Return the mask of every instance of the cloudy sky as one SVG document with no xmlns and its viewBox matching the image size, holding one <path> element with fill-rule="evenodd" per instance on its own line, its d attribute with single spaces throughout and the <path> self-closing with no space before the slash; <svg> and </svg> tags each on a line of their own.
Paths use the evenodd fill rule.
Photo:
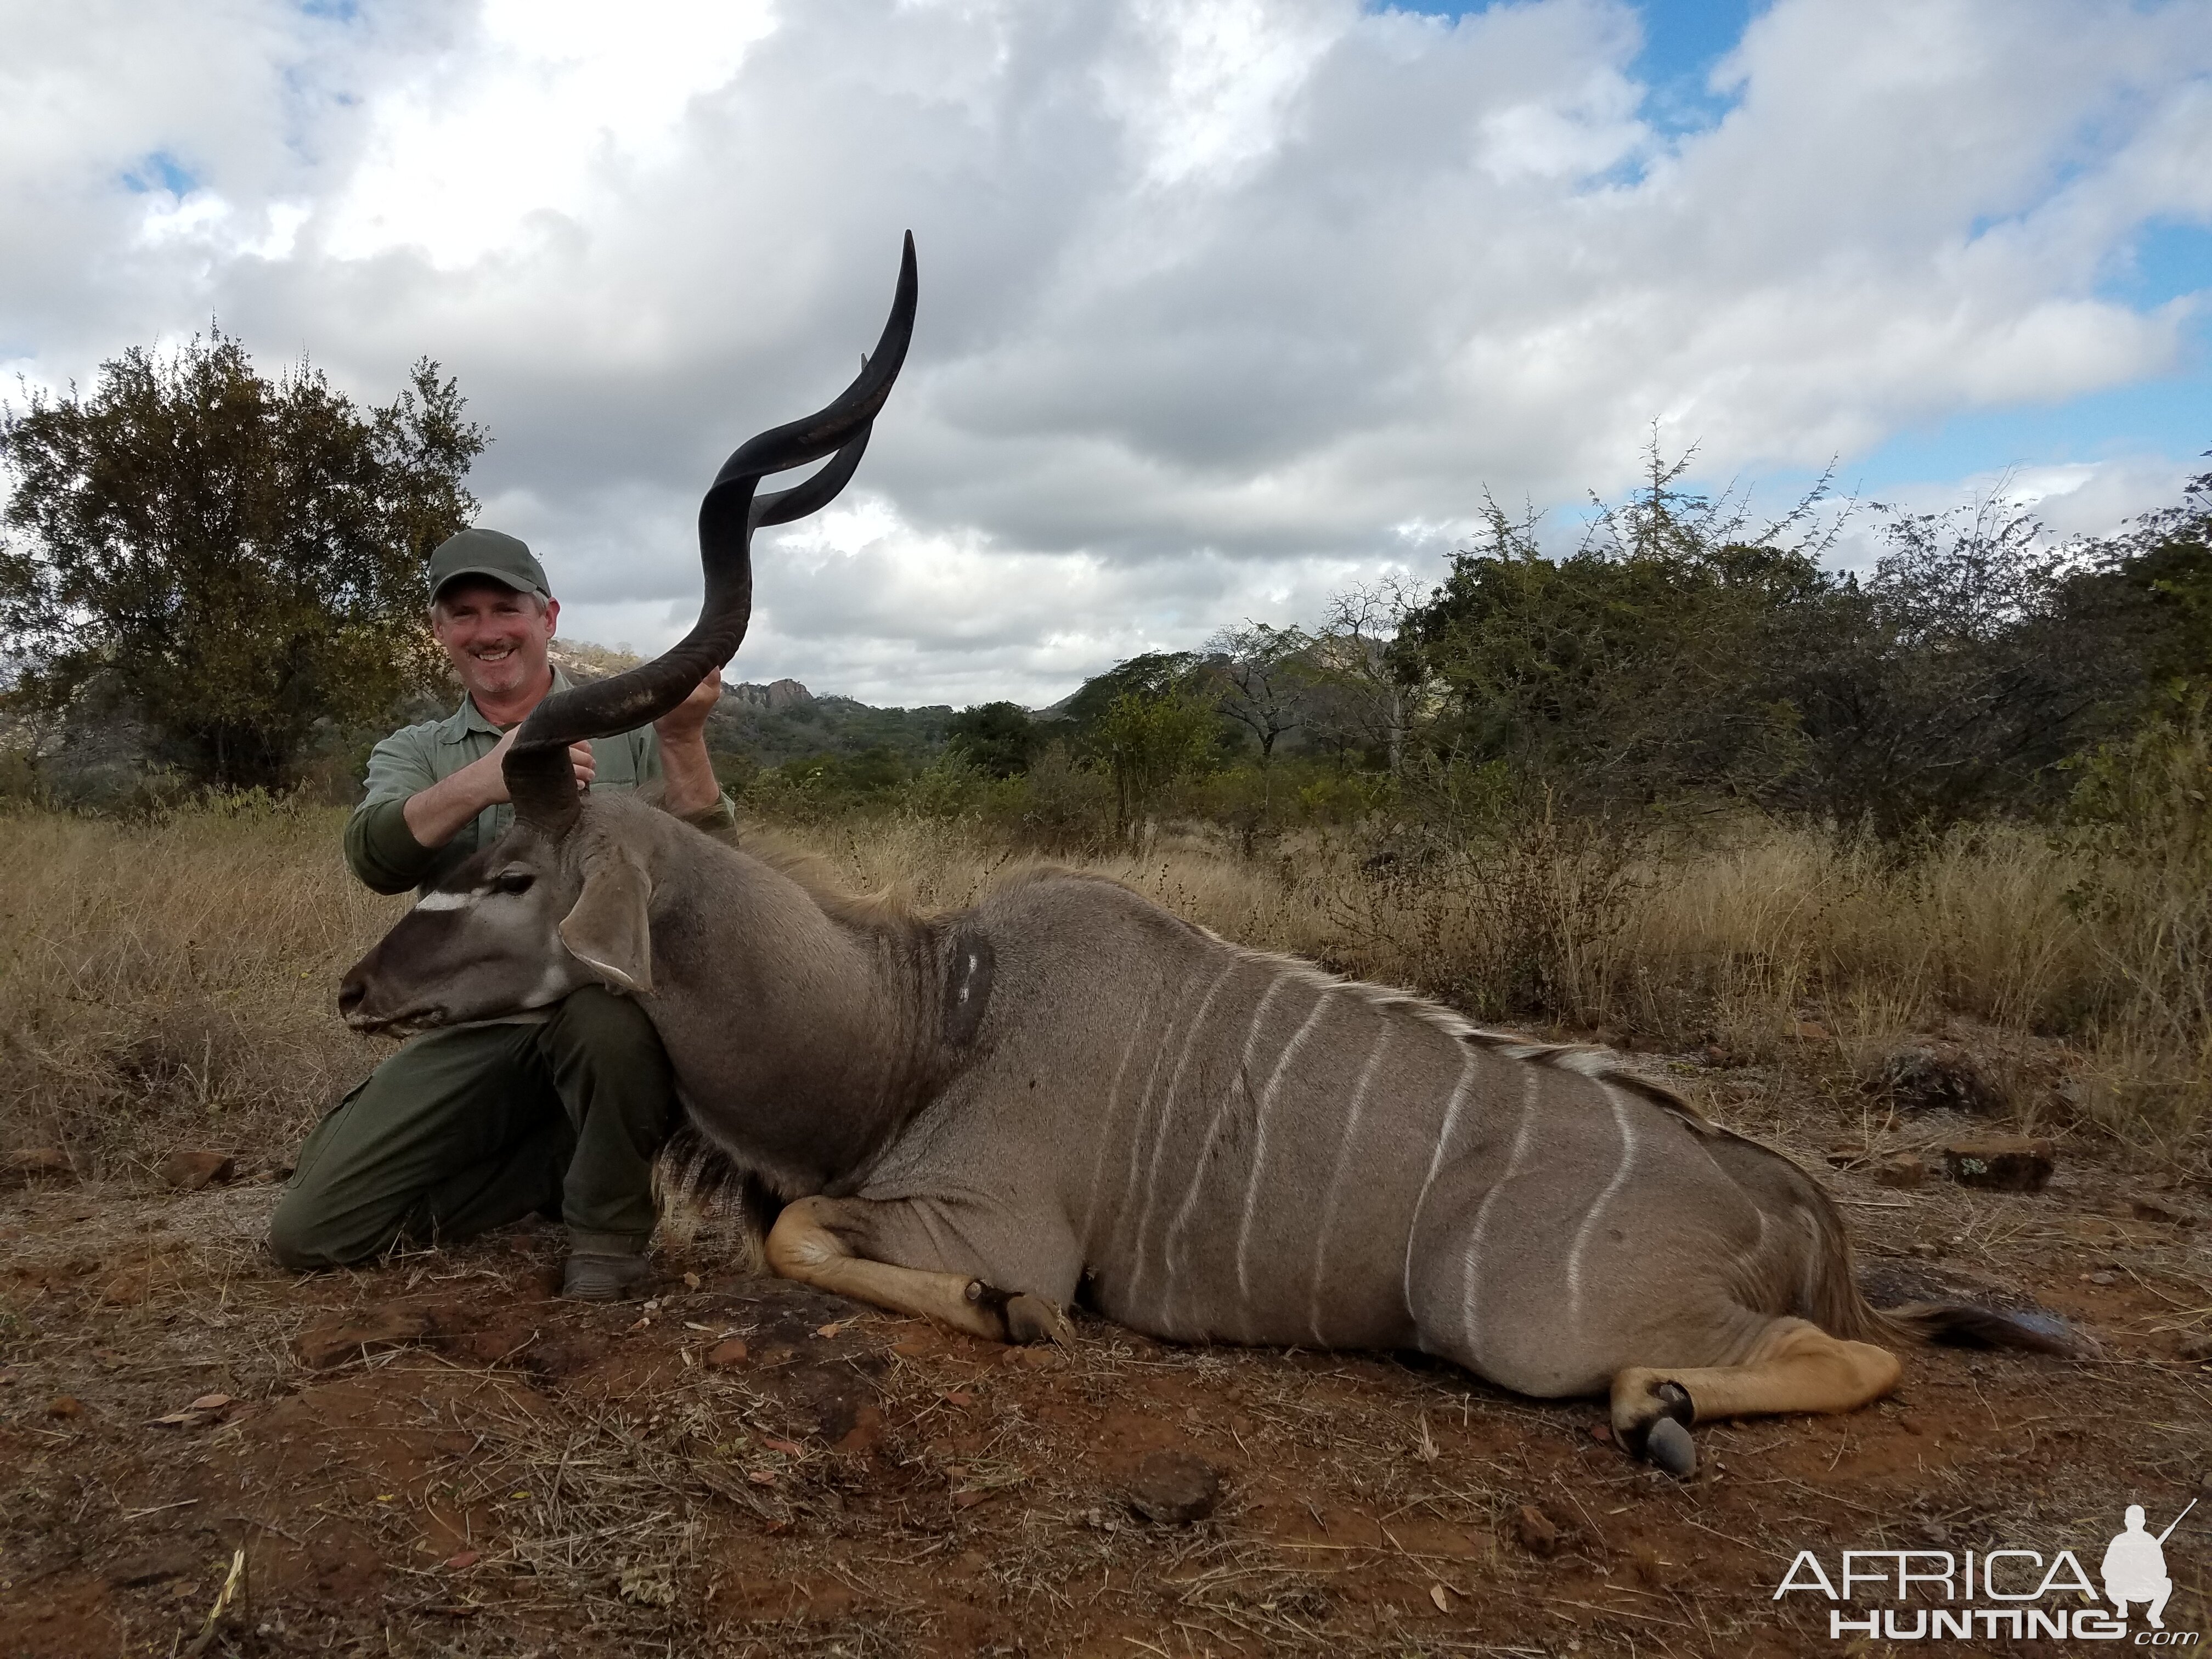
<svg viewBox="0 0 2212 1659">
<path fill-rule="evenodd" d="M 1 369 L 59 386 L 127 345 L 184 338 L 215 317 L 273 371 L 304 352 L 349 391 L 382 401 L 419 355 L 441 361 L 496 438 L 473 478 L 488 524 L 526 537 L 546 559 L 575 636 L 655 647 L 687 624 L 698 585 L 690 515 L 726 451 L 832 395 L 882 324 L 902 228 L 916 234 L 923 296 L 914 349 L 858 482 L 832 512 L 757 546 L 759 610 L 737 672 L 890 702 L 1048 701 L 1134 651 L 1193 644 L 1224 621 L 1312 619 L 1330 592 L 1391 568 L 1433 576 L 1489 489 L 1570 534 L 1587 490 L 1622 491 L 1653 422 L 1670 450 L 1694 441 L 1707 483 L 1749 479 L 1776 501 L 1830 462 L 1861 496 L 1940 506 L 2007 477 L 2060 527 L 2096 529 L 2176 496 L 2212 439 L 2212 0 L 1570 0 L 1415 8 L 1329 0 L 0 0 Z"/>
</svg>

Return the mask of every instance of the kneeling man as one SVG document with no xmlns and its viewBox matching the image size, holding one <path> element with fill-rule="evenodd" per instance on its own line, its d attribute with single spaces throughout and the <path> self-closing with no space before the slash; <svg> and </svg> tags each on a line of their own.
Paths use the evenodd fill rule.
<svg viewBox="0 0 2212 1659">
<path fill-rule="evenodd" d="M 594 986 L 576 991 L 547 1014 L 437 1030 L 412 1040 L 343 1100 L 310 1134 L 271 1222 L 270 1249 L 287 1266 L 304 1271 L 376 1256 L 398 1240 L 459 1239 L 537 1213 L 565 1221 L 570 1233 L 562 1294 L 595 1300 L 618 1298 L 644 1278 L 655 1215 L 651 1170 L 677 1111 L 671 1070 L 655 1030 L 634 1001 Z M 379 744 L 369 760 L 367 795 L 346 826 L 344 853 L 355 874 L 380 893 L 423 889 L 505 832 L 514 818 L 501 766 L 522 719 L 566 680 L 548 661 L 559 611 L 539 563 L 519 539 L 473 528 L 443 542 L 430 558 L 431 628 L 467 693 L 452 716 L 403 729 Z M 578 781 L 602 789 L 663 782 L 662 806 L 709 832 L 735 840 L 734 816 L 715 781 L 703 738 L 706 718 L 719 696 L 719 674 L 710 673 L 684 704 L 647 729 L 572 747 Z"/>
</svg>

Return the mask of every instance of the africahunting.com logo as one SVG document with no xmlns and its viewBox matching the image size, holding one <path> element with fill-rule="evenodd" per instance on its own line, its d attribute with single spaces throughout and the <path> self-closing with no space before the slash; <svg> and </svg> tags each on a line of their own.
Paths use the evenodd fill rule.
<svg viewBox="0 0 2212 1659">
<path fill-rule="evenodd" d="M 2142 1505 L 2128 1506 L 2121 1531 L 2107 1543 L 2094 1582 L 2072 1549 L 2061 1549 L 2048 1560 L 2038 1551 L 2015 1548 L 1958 1553 L 1936 1550 L 1845 1550 L 1833 1573 L 1813 1550 L 1800 1551 L 1774 1591 L 1774 1600 L 1806 1593 L 1828 1600 L 1831 1638 L 1869 1638 L 1894 1641 L 1971 1638 L 2108 1640 L 2167 1649 L 2200 1646 L 2202 1632 L 2167 1630 L 2164 1616 L 2174 1584 L 2166 1566 L 2163 1547 L 2196 1504 L 2193 1499 L 2161 1533 L 2150 1534 Z"/>
</svg>

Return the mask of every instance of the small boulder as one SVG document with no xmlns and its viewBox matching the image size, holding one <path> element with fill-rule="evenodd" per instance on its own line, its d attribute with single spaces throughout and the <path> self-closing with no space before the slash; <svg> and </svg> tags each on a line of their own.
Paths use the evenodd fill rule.
<svg viewBox="0 0 2212 1659">
<path fill-rule="evenodd" d="M 2049 1139 L 1999 1136 L 1965 1139 L 1950 1142 L 1942 1148 L 1948 1176 L 1961 1185 L 1988 1190 L 2033 1193 L 2041 1190 L 2049 1181 L 2054 1168 L 2054 1146 Z"/>
<path fill-rule="evenodd" d="M 1152 1521 L 1168 1525 L 1189 1525 L 1212 1513 L 1218 1500 L 1220 1484 L 1218 1471 L 1206 1461 L 1185 1452 L 1164 1450 L 1148 1454 L 1139 1465 L 1126 1495 L 1133 1509 Z"/>
<path fill-rule="evenodd" d="M 73 1419 L 82 1415 L 83 1409 L 81 1402 L 74 1396 L 61 1395 L 50 1399 L 46 1408 L 46 1416 L 58 1419 Z"/>
<path fill-rule="evenodd" d="M 211 1184 L 228 1183 L 236 1174 L 236 1158 L 231 1156 L 209 1151 L 178 1150 L 167 1156 L 160 1170 L 163 1181 L 172 1188 L 185 1191 L 198 1191 Z"/>
<path fill-rule="evenodd" d="M 711 1369 L 729 1370 L 743 1366 L 750 1357 L 746 1342 L 738 1339 L 728 1339 L 715 1344 L 706 1354 L 706 1363 Z"/>
</svg>

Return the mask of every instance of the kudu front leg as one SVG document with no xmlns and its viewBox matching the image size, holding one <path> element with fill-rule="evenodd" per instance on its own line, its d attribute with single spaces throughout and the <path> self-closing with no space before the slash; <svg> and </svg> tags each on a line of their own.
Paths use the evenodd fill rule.
<svg viewBox="0 0 2212 1659">
<path fill-rule="evenodd" d="M 1043 1297 L 1001 1291 L 971 1275 L 904 1267 L 858 1255 L 850 1239 L 868 1233 L 865 1212 L 878 1206 L 867 1200 L 814 1196 L 786 1206 L 766 1239 L 765 1255 L 771 1271 L 784 1277 L 904 1315 L 927 1319 L 988 1340 L 1018 1344 L 1072 1341 L 1073 1328 L 1062 1310 Z"/>
</svg>

